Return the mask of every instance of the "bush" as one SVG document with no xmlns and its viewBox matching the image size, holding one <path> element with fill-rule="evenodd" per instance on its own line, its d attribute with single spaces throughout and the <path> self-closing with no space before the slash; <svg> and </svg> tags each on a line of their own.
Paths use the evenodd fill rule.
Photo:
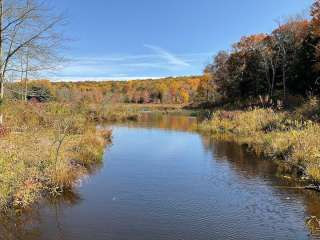
<svg viewBox="0 0 320 240">
<path fill-rule="evenodd" d="M 42 86 L 32 86 L 28 91 L 28 100 L 32 100 L 33 98 L 40 102 L 47 102 L 53 99 L 53 96 L 49 88 Z"/>
</svg>

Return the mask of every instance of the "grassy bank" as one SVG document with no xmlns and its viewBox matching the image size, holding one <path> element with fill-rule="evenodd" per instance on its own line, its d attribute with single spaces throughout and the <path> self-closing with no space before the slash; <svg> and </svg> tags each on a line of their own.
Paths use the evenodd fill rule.
<svg viewBox="0 0 320 240">
<path fill-rule="evenodd" d="M 200 130 L 204 133 L 233 140 L 241 144 L 247 144 L 253 150 L 264 157 L 272 159 L 282 160 L 291 165 L 301 169 L 305 177 L 309 178 L 311 181 L 320 182 L 320 124 L 309 119 L 316 119 L 315 111 L 309 103 L 303 107 L 292 112 L 276 111 L 269 109 L 256 109 L 244 111 L 218 111 L 214 112 L 212 118 L 203 122 L 200 126 Z"/>
<path fill-rule="evenodd" d="M 86 115 L 89 120 L 101 123 L 106 122 L 115 122 L 130 121 L 134 121 L 138 120 L 139 114 L 139 109 L 135 107 L 129 106 L 131 105 L 117 104 L 90 104 L 86 105 L 81 105 L 82 111 L 82 112 L 86 112 Z"/>
<path fill-rule="evenodd" d="M 4 123 L 0 127 L 0 209 L 19 208 L 26 207 L 38 201 L 42 197 L 46 195 L 59 195 L 65 191 L 72 189 L 74 185 L 83 175 L 88 173 L 95 165 L 102 161 L 102 155 L 106 144 L 110 141 L 111 135 L 110 131 L 96 129 L 96 123 L 89 119 L 82 107 L 71 105 L 55 103 L 37 104 L 24 103 L 15 101 L 4 103 L 1 107 L 1 111 L 4 115 Z"/>
<path fill-rule="evenodd" d="M 106 122 L 119 122 L 132 121 L 136 121 L 140 118 L 142 113 L 151 112 L 157 114 L 190 114 L 194 113 L 190 110 L 185 110 L 184 105 L 178 104 L 90 104 L 86 105 L 81 105 L 82 111 L 87 112 L 86 114 L 91 121 L 96 121 L 101 123 Z"/>
</svg>

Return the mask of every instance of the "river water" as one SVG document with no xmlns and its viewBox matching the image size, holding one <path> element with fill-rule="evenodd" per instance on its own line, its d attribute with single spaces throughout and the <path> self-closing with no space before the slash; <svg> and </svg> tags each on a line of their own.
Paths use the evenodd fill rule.
<svg viewBox="0 0 320 240">
<path fill-rule="evenodd" d="M 190 131 L 197 123 L 196 119 L 184 116 L 159 116 L 154 118 L 146 117 L 136 123 L 112 125 L 113 131 L 113 143 L 106 151 L 103 165 L 79 186 L 74 193 L 70 193 L 57 201 L 46 202 L 19 217 L 3 217 L 0 221 L 0 239 L 47 240 L 63 239 L 68 240 L 142 240 L 167 240 L 248 239 L 308 239 L 317 237 L 317 233 L 306 226 L 305 219 L 311 215 L 320 216 L 320 198 L 318 193 L 297 189 L 295 181 L 280 174 L 283 169 L 274 162 L 259 159 L 248 153 L 245 148 L 233 143 L 214 140 Z"/>
</svg>

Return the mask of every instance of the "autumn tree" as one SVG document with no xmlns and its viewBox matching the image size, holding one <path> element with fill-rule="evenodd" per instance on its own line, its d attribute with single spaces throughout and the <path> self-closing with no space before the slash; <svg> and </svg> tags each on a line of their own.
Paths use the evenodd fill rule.
<svg viewBox="0 0 320 240">
<path fill-rule="evenodd" d="M 228 94 L 229 80 L 230 82 L 228 67 L 228 63 L 230 55 L 225 51 L 220 51 L 214 58 L 213 63 L 208 65 L 205 69 L 204 71 L 206 74 L 210 74 L 212 79 L 214 79 L 214 83 L 217 91 L 225 98 Z"/>
<path fill-rule="evenodd" d="M 277 99 L 286 100 L 289 95 L 301 95 L 305 96 L 312 92 L 320 92 L 316 79 L 319 79 L 316 74 L 312 69 L 316 49 L 314 47 L 314 31 L 311 31 L 316 21 L 310 21 L 300 18 L 292 18 L 280 25 L 270 34 L 259 34 L 241 38 L 240 41 L 234 44 L 230 52 L 221 51 L 215 57 L 213 63 L 208 65 L 206 69 L 214 76 L 214 80 L 217 92 L 221 95 L 223 100 L 230 101 L 245 99 L 256 99 L 262 96 L 266 96 L 271 99 Z M 318 2 L 313 8 L 313 12 L 315 12 L 316 6 L 320 7 Z"/>
<path fill-rule="evenodd" d="M 204 70 L 204 74 L 200 79 L 198 86 L 197 93 L 197 101 L 204 102 L 211 102 L 215 100 L 216 91 L 214 79 L 214 76 L 209 69 Z"/>
</svg>

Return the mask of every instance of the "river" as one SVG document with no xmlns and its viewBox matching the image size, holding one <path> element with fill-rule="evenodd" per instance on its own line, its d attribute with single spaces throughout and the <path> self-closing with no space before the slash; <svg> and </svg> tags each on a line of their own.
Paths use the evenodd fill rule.
<svg viewBox="0 0 320 240">
<path fill-rule="evenodd" d="M 314 192 L 297 189 L 295 181 L 280 174 L 281 167 L 274 162 L 260 159 L 247 152 L 245 148 L 233 143 L 215 140 L 188 130 L 197 124 L 197 119 L 185 116 L 159 116 L 154 118 L 146 117 L 137 123 L 113 124 L 113 144 L 106 149 L 103 165 L 79 185 L 74 192 L 67 195 L 56 201 L 48 201 L 18 217 L 1 217 L 0 239 L 47 240 L 85 240 L 139 240 L 164 240 L 251 239 L 310 239 L 319 236 L 317 230 L 312 233 L 305 223 L 305 219 L 311 215 L 320 216 L 320 195 Z"/>
</svg>

